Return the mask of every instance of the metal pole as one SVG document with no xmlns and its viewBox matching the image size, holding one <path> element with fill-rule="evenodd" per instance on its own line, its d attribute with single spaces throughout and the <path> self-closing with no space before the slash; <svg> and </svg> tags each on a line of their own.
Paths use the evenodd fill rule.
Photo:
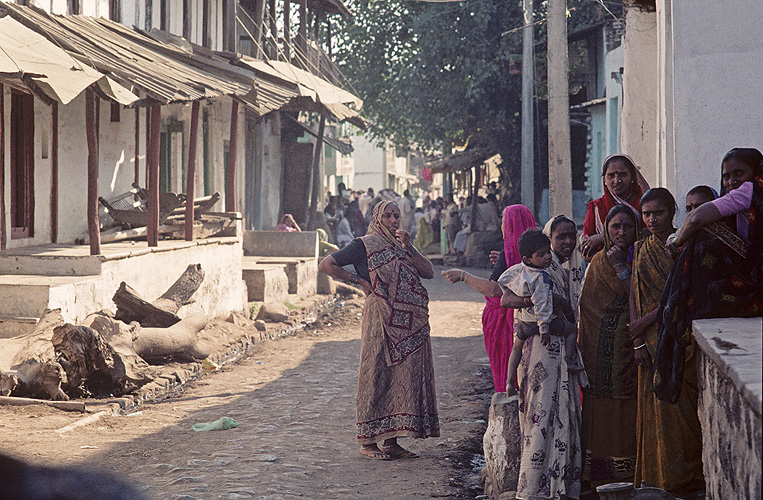
<svg viewBox="0 0 763 500">
<path fill-rule="evenodd" d="M 535 205 L 534 158 L 534 122 L 533 118 L 534 100 L 534 55 L 533 0 L 523 0 L 524 18 L 523 42 L 522 77 L 522 121 L 521 174 L 522 202 L 532 213 L 537 215 Z"/>
<path fill-rule="evenodd" d="M 548 29 L 547 57 L 548 63 L 548 122 L 549 216 L 563 215 L 572 216 L 571 154 L 570 145 L 568 73 L 568 50 L 566 16 L 566 0 L 549 0 L 547 17 Z"/>
</svg>

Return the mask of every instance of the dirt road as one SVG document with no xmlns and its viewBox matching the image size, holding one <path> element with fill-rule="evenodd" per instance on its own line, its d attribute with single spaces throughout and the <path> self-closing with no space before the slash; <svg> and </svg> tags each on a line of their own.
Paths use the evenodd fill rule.
<svg viewBox="0 0 763 500">
<path fill-rule="evenodd" d="M 155 499 L 286 499 L 299 498 L 366 499 L 473 498 L 481 492 L 475 488 L 472 459 L 480 450 L 492 385 L 481 333 L 480 316 L 484 299 L 463 285 L 450 285 L 436 271 L 438 276 L 425 284 L 429 290 L 432 337 L 442 437 L 424 440 L 401 440 L 401 444 L 422 455 L 418 459 L 384 462 L 365 460 L 359 455 L 354 435 L 361 301 L 349 302 L 296 336 L 258 343 L 248 358 L 190 384 L 182 393 L 159 403 L 145 405 L 133 416 L 102 416 L 97 422 L 63 433 L 55 432 L 83 415 L 39 407 L 0 407 L 0 450 L 39 464 L 85 464 L 115 473 L 143 489 Z M 213 432 L 192 432 L 193 423 L 214 421 L 226 415 L 240 422 L 238 428 Z"/>
</svg>

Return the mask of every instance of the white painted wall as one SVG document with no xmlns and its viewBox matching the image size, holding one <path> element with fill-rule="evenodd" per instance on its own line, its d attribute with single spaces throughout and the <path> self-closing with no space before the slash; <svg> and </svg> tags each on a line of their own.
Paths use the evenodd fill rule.
<svg viewBox="0 0 763 500">
<path fill-rule="evenodd" d="M 620 152 L 630 155 L 638 165 L 642 167 L 642 173 L 651 186 L 655 186 L 657 178 L 657 161 L 658 127 L 657 120 L 658 106 L 656 98 L 658 93 L 657 30 L 656 14 L 636 8 L 627 8 L 625 16 L 624 54 L 624 66 Z"/>
<path fill-rule="evenodd" d="M 354 173 L 351 181 L 348 185 L 357 190 L 366 190 L 371 186 L 376 193 L 386 186 L 385 150 L 376 146 L 377 145 L 366 136 L 359 135 L 352 138 L 352 143 L 355 151 L 352 153 L 354 164 Z"/>
<path fill-rule="evenodd" d="M 720 181 L 720 162 L 725 153 L 733 147 L 748 147 L 763 148 L 763 95 L 761 91 L 763 79 L 763 38 L 760 31 L 760 21 L 763 17 L 763 2 L 756 0 L 728 0 L 724 2 L 709 0 L 657 0 L 660 23 L 665 25 L 665 38 L 659 55 L 666 72 L 660 102 L 663 110 L 661 128 L 664 132 L 661 161 L 667 174 L 663 178 L 666 187 L 675 193 L 678 200 L 682 200 L 688 190 L 700 183 L 718 188 Z"/>
<path fill-rule="evenodd" d="M 253 225 L 257 229 L 274 229 L 278 222 L 281 199 L 283 170 L 281 148 L 281 133 L 282 117 L 277 111 L 263 116 L 252 131 L 246 133 L 256 133 L 255 142 L 255 174 L 261 177 L 254 183 L 260 186 L 260 192 L 248 194 L 254 198 L 255 211 L 258 212 Z"/>
</svg>

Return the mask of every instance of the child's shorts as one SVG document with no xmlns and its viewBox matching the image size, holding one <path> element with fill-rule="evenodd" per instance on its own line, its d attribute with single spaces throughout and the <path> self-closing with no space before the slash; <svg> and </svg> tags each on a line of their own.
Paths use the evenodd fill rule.
<svg viewBox="0 0 763 500">
<path fill-rule="evenodd" d="M 549 327 L 549 335 L 566 337 L 573 334 L 577 334 L 577 329 L 576 325 L 568 321 L 560 315 L 551 320 Z M 540 333 L 537 323 L 519 321 L 516 325 L 515 334 L 520 340 L 526 340 L 533 336 L 539 335 Z"/>
</svg>

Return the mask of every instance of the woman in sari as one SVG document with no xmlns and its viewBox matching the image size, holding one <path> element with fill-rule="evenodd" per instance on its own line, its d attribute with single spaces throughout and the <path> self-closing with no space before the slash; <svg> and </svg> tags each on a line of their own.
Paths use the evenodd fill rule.
<svg viewBox="0 0 763 500">
<path fill-rule="evenodd" d="M 517 244 L 519 238 L 526 229 L 536 227 L 533 215 L 527 207 L 518 204 L 506 207 L 503 214 L 502 227 L 504 249 L 495 260 L 493 270 L 489 279 L 482 278 L 458 269 L 443 270 L 442 275 L 452 282 L 463 281 L 485 296 L 486 304 L 482 314 L 483 334 L 496 392 L 504 392 L 506 388 L 508 361 L 513 344 L 514 309 L 501 306 L 502 289 L 497 282 L 499 277 L 510 267 L 521 261 Z"/>
<path fill-rule="evenodd" d="M 630 334 L 634 344 L 634 356 L 639 364 L 638 373 L 637 456 L 634 484 L 658 487 L 680 495 L 705 489 L 702 467 L 702 444 L 701 429 L 697 414 L 698 394 L 696 363 L 696 343 L 692 340 L 686 349 L 681 396 L 675 404 L 661 402 L 655 397 L 651 382 L 651 361 L 656 353 L 657 341 L 657 312 L 660 299 L 674 261 L 666 251 L 665 244 L 669 236 L 675 231 L 672 225 L 676 205 L 672 194 L 665 188 L 655 188 L 647 191 L 640 201 L 642 217 L 651 235 L 635 244 L 632 281 Z"/>
<path fill-rule="evenodd" d="M 367 235 L 355 240 L 345 248 L 326 257 L 319 265 L 319 270 L 333 277 L 360 285 L 366 294 L 362 321 L 361 354 L 357 395 L 357 436 L 361 455 L 370 459 L 413 458 L 417 455 L 401 447 L 396 440 L 401 437 L 425 438 L 439 436 L 439 427 L 428 316 L 428 294 L 420 280 L 434 278 L 433 264 L 411 244 L 409 233 L 400 229 L 400 210 L 393 201 L 384 200 L 375 205 Z M 349 273 L 343 266 L 353 264 L 357 273 Z"/>
<path fill-rule="evenodd" d="M 690 322 L 698 318 L 754 317 L 763 315 L 763 155 L 755 148 L 735 148 L 728 152 L 722 160 L 722 190 L 720 198 L 703 204 L 690 212 L 675 238 L 666 245 L 669 251 L 678 255 L 661 298 L 658 316 L 660 322 L 653 378 L 654 391 L 662 401 L 676 403 L 682 391 L 683 374 L 687 349 L 691 344 Z"/>
<path fill-rule="evenodd" d="M 582 465 L 580 387 L 588 387 L 588 381 L 585 371 L 572 369 L 565 355 L 568 337 L 551 335 L 549 345 L 543 345 L 540 335 L 531 335 L 524 343 L 517 375 L 519 382 L 519 418 L 522 448 L 516 499 L 576 499 L 580 497 Z M 569 274 L 558 261 L 569 260 L 576 245 L 577 235 L 574 223 L 563 215 L 553 219 L 547 226 L 551 234 L 552 264 L 547 270 L 552 282 L 554 294 L 561 293 L 565 303 L 571 302 Z M 511 382 L 507 388 L 508 395 L 517 393 Z M 507 272 L 499 279 L 499 283 L 509 276 Z M 554 309 L 557 314 L 557 303 L 555 299 Z"/>
<path fill-rule="evenodd" d="M 583 391 L 582 429 L 581 436 L 585 459 L 583 478 L 593 486 L 610 482 L 631 481 L 634 477 L 636 452 L 637 382 L 637 366 L 634 357 L 634 344 L 628 334 L 630 279 L 633 245 L 640 237 L 640 221 L 629 206 L 617 205 L 608 212 L 605 222 L 605 248 L 594 256 L 587 270 L 579 305 L 580 316 L 578 341 L 584 364 L 591 386 Z"/>
<path fill-rule="evenodd" d="M 584 223 L 581 250 L 585 261 L 590 262 L 593 257 L 604 245 L 604 224 L 606 215 L 615 205 L 620 204 L 629 207 L 638 218 L 639 214 L 639 200 L 645 190 L 650 188 L 630 157 L 623 154 L 615 154 L 606 158 L 602 167 L 603 189 L 604 194 L 599 198 L 591 201 L 588 205 Z"/>
<path fill-rule="evenodd" d="M 286 212 L 282 217 L 279 223 L 276 227 L 276 231 L 293 232 L 300 232 L 301 229 L 294 219 L 292 215 Z"/>
</svg>

